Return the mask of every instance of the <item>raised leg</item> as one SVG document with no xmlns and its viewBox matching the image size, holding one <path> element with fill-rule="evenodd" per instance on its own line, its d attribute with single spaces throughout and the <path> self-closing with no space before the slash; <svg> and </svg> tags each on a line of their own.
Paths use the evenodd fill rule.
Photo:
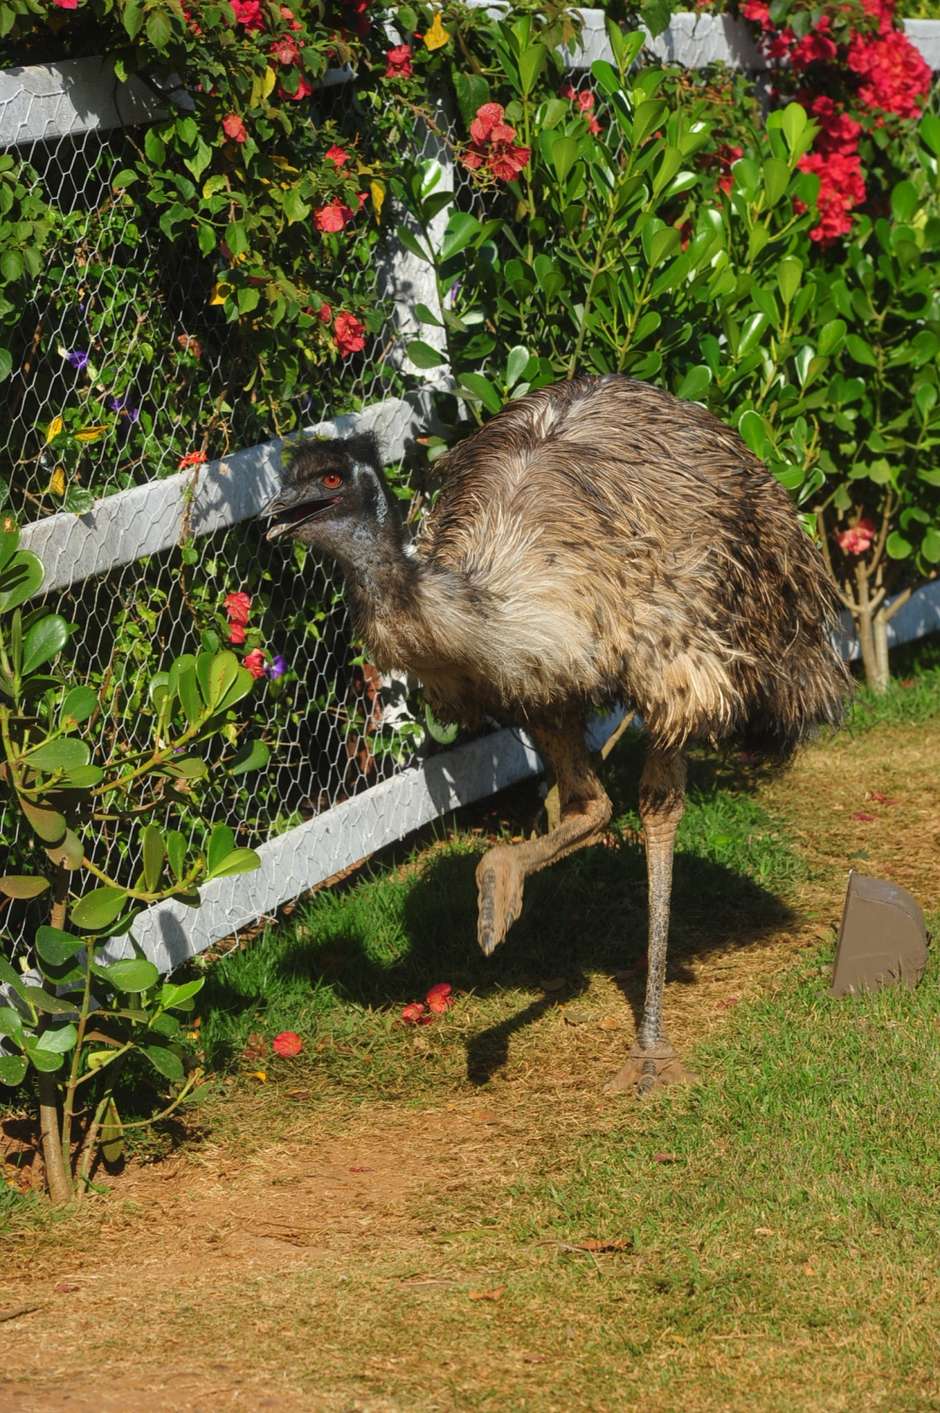
<svg viewBox="0 0 940 1413">
<path fill-rule="evenodd" d="M 525 878 L 570 853 L 596 841 L 611 817 L 612 806 L 592 766 L 584 742 L 584 721 L 580 716 L 569 718 L 553 727 L 533 727 L 532 735 L 544 760 L 553 768 L 559 795 L 560 823 L 541 838 L 518 844 L 495 846 L 482 857 L 476 872 L 478 891 L 478 940 L 483 953 L 490 956 L 521 912 Z"/>
<path fill-rule="evenodd" d="M 686 764 L 682 753 L 662 751 L 652 748 L 648 756 L 641 776 L 639 806 L 644 829 L 647 861 L 649 913 L 648 967 L 644 1006 L 635 1044 L 627 1063 L 610 1084 L 610 1089 L 644 1094 L 659 1084 L 691 1078 L 681 1065 L 663 1030 L 662 1009 L 668 942 L 674 839 L 684 808 Z"/>
</svg>

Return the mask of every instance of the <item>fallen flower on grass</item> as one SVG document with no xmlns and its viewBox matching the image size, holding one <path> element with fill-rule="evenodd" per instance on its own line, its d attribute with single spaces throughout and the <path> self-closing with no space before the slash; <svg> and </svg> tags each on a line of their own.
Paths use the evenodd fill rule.
<svg viewBox="0 0 940 1413">
<path fill-rule="evenodd" d="M 285 1058 L 294 1058 L 303 1050 L 303 1041 L 297 1033 L 290 1031 L 285 1031 L 278 1034 L 272 1041 L 272 1050 L 278 1055 Z"/>
<path fill-rule="evenodd" d="M 252 1073 L 252 1077 L 256 1078 L 258 1081 L 263 1083 L 267 1081 L 267 1073 L 263 1070 L 258 1070 L 253 1072 Z"/>
<path fill-rule="evenodd" d="M 423 1002 L 412 1002 L 403 1007 L 401 1014 L 402 1021 L 407 1024 L 424 1024 L 432 1019 L 431 1015 L 427 1013 L 427 1009 Z"/>
<path fill-rule="evenodd" d="M 449 983 L 438 983 L 430 988 L 426 996 L 426 1002 L 429 1010 L 436 1014 L 442 1014 L 453 1004 L 454 998 L 452 994 L 453 988 Z"/>
</svg>

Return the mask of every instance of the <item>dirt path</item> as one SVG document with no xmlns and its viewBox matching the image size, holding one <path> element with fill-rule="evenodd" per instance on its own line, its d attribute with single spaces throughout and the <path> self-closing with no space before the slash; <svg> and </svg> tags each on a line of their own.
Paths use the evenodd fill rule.
<svg viewBox="0 0 940 1413">
<path fill-rule="evenodd" d="M 487 1319 L 500 1272 L 463 1265 L 459 1230 L 443 1245 L 435 1212 L 442 1199 L 459 1208 L 468 1233 L 511 1208 L 514 1183 L 559 1141 L 624 1123 L 624 1110 L 601 1093 L 630 1040 L 626 1009 L 613 984 L 599 977 L 580 1006 L 578 1025 L 550 1013 L 541 1019 L 538 1045 L 525 1047 L 484 1094 L 469 1091 L 423 1109 L 374 1101 L 311 1117 L 298 1104 L 293 1118 L 277 1111 L 277 1132 L 264 1134 L 266 1094 L 241 1099 L 248 1137 L 238 1149 L 211 1143 L 155 1166 L 129 1169 L 106 1199 L 88 1201 L 80 1215 L 10 1244 L 0 1277 L 0 1413 L 261 1409 L 374 1413 L 500 1405 L 475 1402 L 486 1353 L 460 1349 L 462 1330 L 454 1328 L 449 1348 L 426 1351 L 414 1313 L 441 1288 L 466 1285 L 479 1319 Z M 910 887 L 931 908 L 940 896 L 940 823 L 935 784 L 940 753 L 940 722 L 927 727 L 882 729 L 807 753 L 765 796 L 814 861 L 814 877 L 803 887 L 800 924 L 741 951 L 709 952 L 667 990 L 675 1041 L 684 1048 L 726 1020 L 730 1007 L 791 964 L 795 950 L 829 936 L 839 914 L 847 860 Z M 519 1395 L 512 1408 L 557 1408 L 543 1356 L 521 1344 L 509 1351 Z M 383 1338 L 370 1339 L 367 1321 L 381 1321 Z"/>
</svg>

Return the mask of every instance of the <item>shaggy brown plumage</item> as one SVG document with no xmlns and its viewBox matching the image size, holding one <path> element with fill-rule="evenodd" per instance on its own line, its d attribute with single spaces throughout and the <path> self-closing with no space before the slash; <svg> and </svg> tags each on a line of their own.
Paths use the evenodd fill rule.
<svg viewBox="0 0 940 1413">
<path fill-rule="evenodd" d="M 661 1032 L 660 1008 L 674 831 L 681 814 L 686 743 L 739 738 L 784 756 L 815 726 L 840 719 L 848 679 L 832 643 L 833 597 L 820 556 L 799 523 L 788 496 L 737 435 L 700 407 L 624 377 L 581 378 L 531 393 L 506 408 L 439 463 L 444 486 L 410 553 L 369 442 L 311 443 L 296 452 L 290 485 L 272 506 L 273 534 L 291 533 L 335 556 L 346 570 L 357 625 L 377 666 L 416 671 L 437 714 L 474 725 L 484 714 L 529 725 L 557 775 L 562 799 L 561 827 L 537 843 L 493 850 L 480 864 L 480 942 L 490 953 L 519 912 L 525 875 L 597 837 L 611 810 L 581 745 L 587 710 L 618 700 L 635 706 L 650 733 L 651 752 L 640 790 L 650 858 L 650 984 L 635 1064 L 624 1083 L 667 1077 L 676 1064 Z"/>
</svg>

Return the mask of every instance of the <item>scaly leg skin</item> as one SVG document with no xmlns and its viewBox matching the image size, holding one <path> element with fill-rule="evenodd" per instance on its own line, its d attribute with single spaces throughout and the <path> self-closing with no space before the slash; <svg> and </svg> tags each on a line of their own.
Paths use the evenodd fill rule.
<svg viewBox="0 0 940 1413">
<path fill-rule="evenodd" d="M 570 853 L 597 841 L 611 816 L 612 807 L 591 764 L 584 743 L 584 722 L 579 714 L 555 725 L 533 728 L 532 735 L 545 762 L 554 769 L 560 802 L 560 824 L 541 838 L 514 845 L 499 845 L 486 852 L 475 871 L 478 889 L 478 942 L 484 954 L 490 957 L 521 913 L 525 878 Z"/>
<path fill-rule="evenodd" d="M 640 813 L 644 828 L 647 860 L 649 908 L 648 970 L 644 1006 L 636 1041 L 626 1064 L 606 1088 L 608 1093 L 625 1092 L 642 1096 L 663 1084 L 692 1080 L 692 1076 L 684 1069 L 663 1030 L 662 1011 L 668 940 L 674 839 L 684 806 L 686 763 L 682 754 L 661 751 L 654 748 L 649 753 L 640 781 Z"/>
</svg>

